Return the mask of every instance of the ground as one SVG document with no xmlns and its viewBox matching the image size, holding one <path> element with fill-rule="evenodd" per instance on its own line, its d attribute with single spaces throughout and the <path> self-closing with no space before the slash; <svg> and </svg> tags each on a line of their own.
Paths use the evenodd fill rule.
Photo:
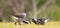
<svg viewBox="0 0 60 28">
<path fill-rule="evenodd" d="M 55 21 L 53 22 L 48 22 L 44 25 L 35 25 L 34 23 L 30 24 L 20 25 L 16 24 L 18 25 L 14 25 L 14 22 L 7 22 L 3 23 L 5 22 L 0 22 L 0 28 L 60 28 L 60 22 Z"/>
</svg>

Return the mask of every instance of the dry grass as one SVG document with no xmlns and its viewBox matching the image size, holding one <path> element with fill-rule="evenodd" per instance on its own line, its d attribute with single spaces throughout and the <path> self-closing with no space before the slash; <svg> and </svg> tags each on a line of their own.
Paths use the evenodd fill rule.
<svg viewBox="0 0 60 28">
<path fill-rule="evenodd" d="M 30 24 L 20 25 L 14 25 L 14 23 L 10 22 L 11 23 L 6 22 L 6 23 L 3 22 L 2 24 L 0 21 L 0 28 L 60 28 L 60 22 L 55 22 L 57 21 L 53 22 L 49 22 L 44 25 L 35 25 L 34 23 Z"/>
</svg>

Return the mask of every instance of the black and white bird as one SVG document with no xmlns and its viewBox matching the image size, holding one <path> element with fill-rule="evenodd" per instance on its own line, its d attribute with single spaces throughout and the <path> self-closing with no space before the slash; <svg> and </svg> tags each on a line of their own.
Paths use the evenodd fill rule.
<svg viewBox="0 0 60 28">
<path fill-rule="evenodd" d="M 20 15 L 17 15 L 11 16 L 14 20 L 16 26 L 17 22 L 20 26 L 21 25 L 20 22 L 24 22 L 27 23 L 24 21 L 26 18 L 26 13 L 20 13 Z"/>
<path fill-rule="evenodd" d="M 49 19 L 45 18 L 39 18 L 41 19 L 33 18 L 32 21 L 33 23 L 38 24 L 44 25 Z"/>
</svg>

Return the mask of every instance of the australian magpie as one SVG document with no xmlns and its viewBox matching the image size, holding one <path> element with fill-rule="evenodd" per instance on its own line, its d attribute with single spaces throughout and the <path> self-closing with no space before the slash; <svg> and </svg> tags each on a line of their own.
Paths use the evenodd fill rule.
<svg viewBox="0 0 60 28">
<path fill-rule="evenodd" d="M 33 21 L 32 22 L 36 24 L 39 24 L 43 25 L 49 20 L 46 18 L 38 18 L 40 19 L 35 18 L 31 20 Z"/>
</svg>

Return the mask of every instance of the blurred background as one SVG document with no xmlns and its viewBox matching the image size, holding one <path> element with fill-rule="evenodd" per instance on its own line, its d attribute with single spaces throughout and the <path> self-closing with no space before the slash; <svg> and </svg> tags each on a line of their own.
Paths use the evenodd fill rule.
<svg viewBox="0 0 60 28">
<path fill-rule="evenodd" d="M 0 22 L 10 22 L 14 20 L 10 18 L 10 16 L 15 15 L 21 13 L 26 13 L 27 14 L 27 18 L 25 19 L 34 18 L 32 17 L 41 18 L 49 18 L 51 22 L 52 21 L 60 21 L 60 0 L 0 0 Z"/>
</svg>

